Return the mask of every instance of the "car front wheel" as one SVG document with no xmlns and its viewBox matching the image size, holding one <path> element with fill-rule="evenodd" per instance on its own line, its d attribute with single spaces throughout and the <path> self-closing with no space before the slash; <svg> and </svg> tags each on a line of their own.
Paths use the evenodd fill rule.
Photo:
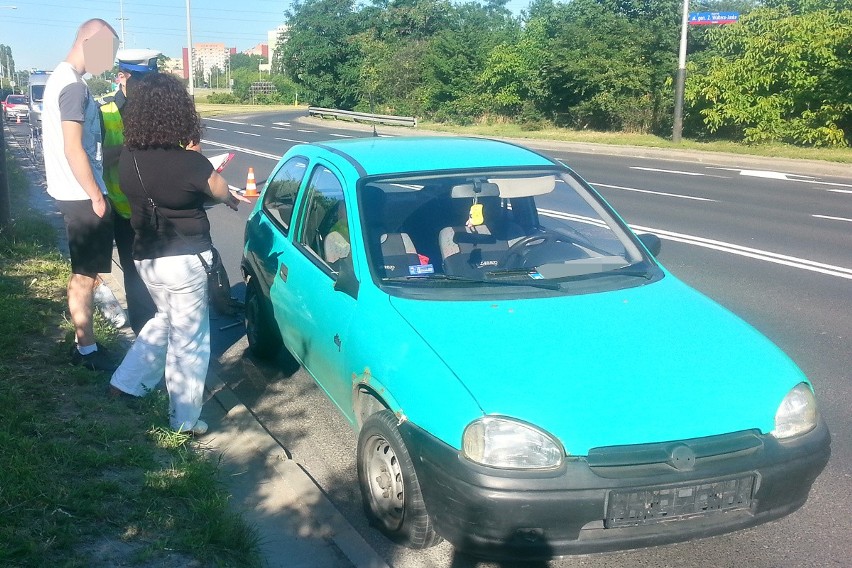
<svg viewBox="0 0 852 568">
<path fill-rule="evenodd" d="M 408 547 L 418 549 L 426 548 L 441 542 L 441 537 L 435 533 L 432 522 L 426 510 L 417 475 L 407 449 L 397 428 L 397 418 L 390 410 L 383 410 L 370 416 L 364 423 L 359 435 L 357 463 L 358 477 L 366 514 L 371 523 L 393 541 Z"/>
<path fill-rule="evenodd" d="M 278 329 L 255 280 L 250 278 L 246 289 L 245 318 L 246 335 L 251 353 L 260 358 L 266 359 L 274 357 L 282 345 L 282 341 Z"/>
</svg>

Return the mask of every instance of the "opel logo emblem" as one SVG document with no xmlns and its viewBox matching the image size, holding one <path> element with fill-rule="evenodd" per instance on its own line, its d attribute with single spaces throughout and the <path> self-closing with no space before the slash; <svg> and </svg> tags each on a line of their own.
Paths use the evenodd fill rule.
<svg viewBox="0 0 852 568">
<path fill-rule="evenodd" d="M 689 447 L 685 445 L 678 445 L 673 448 L 670 455 L 669 464 L 676 469 L 682 471 L 694 470 L 696 458 L 694 451 Z"/>
</svg>

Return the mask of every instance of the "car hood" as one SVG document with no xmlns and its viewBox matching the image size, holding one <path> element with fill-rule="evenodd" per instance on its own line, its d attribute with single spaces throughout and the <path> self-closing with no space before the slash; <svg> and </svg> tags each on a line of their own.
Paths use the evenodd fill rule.
<svg viewBox="0 0 852 568">
<path fill-rule="evenodd" d="M 725 309 L 668 274 L 660 282 L 618 291 L 550 298 L 491 301 L 425 301 L 392 297 L 391 304 L 465 385 L 485 413 L 510 416 L 537 425 L 560 439 L 570 455 L 585 455 L 591 448 L 686 439 L 757 428 L 766 433 L 773 428 L 776 409 L 790 388 L 806 380 L 795 364 L 765 337 Z"/>
</svg>

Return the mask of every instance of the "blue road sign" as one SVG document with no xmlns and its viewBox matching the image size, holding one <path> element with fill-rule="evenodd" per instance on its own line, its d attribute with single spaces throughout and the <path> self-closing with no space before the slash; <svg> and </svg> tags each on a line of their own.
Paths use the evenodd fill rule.
<svg viewBox="0 0 852 568">
<path fill-rule="evenodd" d="M 740 14 L 737 12 L 696 12 L 689 14 L 689 25 L 703 25 L 726 24 L 737 23 Z"/>
</svg>

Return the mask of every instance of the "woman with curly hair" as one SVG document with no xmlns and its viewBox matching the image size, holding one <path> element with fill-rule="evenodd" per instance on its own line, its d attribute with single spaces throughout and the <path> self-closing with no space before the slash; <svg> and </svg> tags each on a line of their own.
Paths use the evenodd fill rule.
<svg viewBox="0 0 852 568">
<path fill-rule="evenodd" d="M 210 330 L 206 272 L 201 257 L 209 265 L 213 260 L 209 221 L 204 208 L 205 201 L 211 199 L 224 203 L 236 211 L 240 201 L 250 202 L 228 189 L 228 185 L 199 150 L 201 127 L 194 103 L 180 82 L 168 74 L 150 74 L 137 82 L 124 114 L 125 146 L 119 161 L 119 183 L 131 206 L 131 224 L 134 230 L 133 258 L 138 271 L 156 304 L 157 314 L 144 326 L 110 382 L 112 393 L 143 396 L 155 388 L 163 376 L 169 393 L 171 427 L 177 431 L 200 435 L 207 431 L 207 424 L 199 419 L 210 354 Z"/>
</svg>

